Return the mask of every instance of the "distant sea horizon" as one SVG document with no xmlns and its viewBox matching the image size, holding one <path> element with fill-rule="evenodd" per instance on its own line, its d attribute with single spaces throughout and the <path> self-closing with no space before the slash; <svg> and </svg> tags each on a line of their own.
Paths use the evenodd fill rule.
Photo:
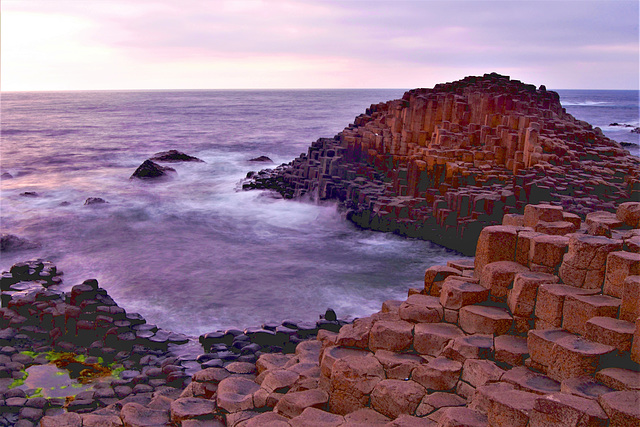
<svg viewBox="0 0 640 427">
<path fill-rule="evenodd" d="M 289 162 L 320 137 L 333 137 L 373 104 L 401 98 L 406 89 L 178 89 L 160 90 L 24 91 L 2 93 L 0 173 L 13 177 L 0 179 L 0 221 L 3 233 L 14 234 L 40 244 L 38 248 L 0 254 L 0 269 L 6 270 L 16 262 L 38 257 L 53 261 L 65 273 L 63 290 L 94 277 L 126 311 L 140 312 L 148 321 L 164 328 L 193 335 L 231 327 L 247 327 L 286 319 L 310 321 L 332 306 L 340 317 L 361 317 L 378 310 L 383 300 L 405 298 L 409 287 L 421 287 L 425 268 L 462 256 L 429 242 L 358 229 L 343 218 L 333 204 L 316 204 L 308 200 L 288 201 L 273 198 L 267 193 L 238 191 L 238 183 L 248 172 Z M 631 144 L 637 156 L 640 135 L 628 131 L 638 125 L 638 90 L 571 90 L 557 90 L 568 113 L 601 128 L 608 137 Z M 173 179 L 153 184 L 128 179 L 138 165 L 158 151 L 177 149 L 206 161 L 171 165 L 178 172 Z M 85 206 L 85 199 L 99 196 L 109 203 Z M 275 162 L 267 165 L 248 161 L 264 154 Z"/>
</svg>

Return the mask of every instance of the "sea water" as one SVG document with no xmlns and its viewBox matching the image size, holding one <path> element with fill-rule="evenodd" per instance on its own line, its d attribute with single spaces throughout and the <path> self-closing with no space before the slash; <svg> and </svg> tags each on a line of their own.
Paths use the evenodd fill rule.
<svg viewBox="0 0 640 427">
<path fill-rule="evenodd" d="M 268 90 L 212 91 L 31 92 L 2 94 L 1 172 L 14 177 L 1 179 L 0 218 L 2 232 L 14 234 L 41 244 L 37 249 L 0 253 L 0 269 L 6 270 L 15 262 L 37 257 L 53 261 L 64 273 L 64 289 L 94 277 L 121 306 L 164 328 L 193 335 L 230 327 L 257 326 L 266 321 L 314 320 L 330 306 L 342 317 L 364 316 L 378 310 L 383 300 L 405 298 L 408 287 L 421 287 L 425 268 L 462 256 L 432 243 L 359 229 L 343 219 L 334 205 L 276 199 L 263 192 L 239 192 L 236 185 L 248 172 L 290 161 L 319 137 L 333 137 L 371 104 L 402 97 L 404 90 Z M 567 111 L 602 128 L 613 139 L 638 144 L 638 135 L 609 123 L 638 125 L 638 91 L 559 91 Z M 204 163 L 172 163 L 177 172 L 171 180 L 147 182 L 129 179 L 135 168 L 155 152 L 176 149 L 203 159 Z M 261 154 L 273 158 L 274 165 L 248 162 Z M 107 204 L 83 205 L 88 196 L 104 198 Z"/>
</svg>

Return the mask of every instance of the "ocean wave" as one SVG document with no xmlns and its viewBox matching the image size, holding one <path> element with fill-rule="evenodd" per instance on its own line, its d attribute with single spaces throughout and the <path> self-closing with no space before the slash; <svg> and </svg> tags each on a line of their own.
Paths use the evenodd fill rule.
<svg viewBox="0 0 640 427">
<path fill-rule="evenodd" d="M 586 106 L 590 107 L 607 106 L 612 106 L 614 105 L 609 102 L 601 101 L 592 101 L 586 100 L 588 101 L 573 102 L 569 101 L 565 101 L 561 102 L 563 106 Z"/>
</svg>

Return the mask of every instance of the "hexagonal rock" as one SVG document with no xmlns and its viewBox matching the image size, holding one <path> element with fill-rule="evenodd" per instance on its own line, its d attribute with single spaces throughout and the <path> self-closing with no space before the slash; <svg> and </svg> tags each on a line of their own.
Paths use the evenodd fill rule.
<svg viewBox="0 0 640 427">
<path fill-rule="evenodd" d="M 371 354 L 369 351 L 358 349 L 353 349 L 334 346 L 326 348 L 322 354 L 322 357 L 320 365 L 321 374 L 328 378 L 331 376 L 331 372 L 333 364 L 338 360 L 345 357 L 350 356 L 365 356 Z"/>
<path fill-rule="evenodd" d="M 524 215 L 518 214 L 505 214 L 503 217 L 501 226 L 502 225 L 509 226 L 514 226 L 523 227 L 524 225 Z"/>
<path fill-rule="evenodd" d="M 572 334 L 563 329 L 549 329 L 543 330 L 539 329 L 531 330 L 528 333 L 527 344 L 531 359 L 535 362 L 547 368 L 556 361 L 552 357 L 552 350 L 555 343 L 562 338 L 573 336 Z"/>
<path fill-rule="evenodd" d="M 400 354 L 384 350 L 379 350 L 375 352 L 375 356 L 383 366 L 387 378 L 392 379 L 401 379 L 403 380 L 409 378 L 413 369 L 425 361 L 419 356 L 411 354 Z"/>
<path fill-rule="evenodd" d="M 416 416 L 426 416 L 441 408 L 450 407 L 459 407 L 466 406 L 467 402 L 465 399 L 456 394 L 443 392 L 433 392 L 435 393 L 426 394 L 423 398 L 416 410 Z"/>
<path fill-rule="evenodd" d="M 615 351 L 614 347 L 592 342 L 585 339 L 579 336 L 571 336 L 557 340 L 553 346 L 552 351 L 552 357 L 554 362 L 548 366 L 547 371 L 548 376 L 559 381 L 573 377 L 584 375 L 593 375 L 600 365 L 601 358 Z"/>
<path fill-rule="evenodd" d="M 432 323 L 441 321 L 443 317 L 443 310 L 438 297 L 416 294 L 408 297 L 406 301 L 402 303 L 399 309 L 399 315 L 402 320 L 418 323 Z"/>
<path fill-rule="evenodd" d="M 640 425 L 640 391 L 620 391 L 604 394 L 598 397 L 598 402 L 609 418 L 609 427 L 635 426 Z"/>
<path fill-rule="evenodd" d="M 368 346 L 369 334 L 373 324 L 372 318 L 366 318 L 364 319 L 357 319 L 351 324 L 344 325 L 340 330 L 336 342 L 336 344 L 340 346 L 361 348 L 365 350 Z"/>
<path fill-rule="evenodd" d="M 561 392 L 574 395 L 585 398 L 595 400 L 602 394 L 613 392 L 615 390 L 593 379 L 593 377 L 587 376 L 583 376 L 579 377 L 574 377 L 562 381 L 561 386 Z"/>
<path fill-rule="evenodd" d="M 438 357 L 426 364 L 416 367 L 412 372 L 411 379 L 429 390 L 448 390 L 454 388 L 459 379 L 462 368 L 462 363 L 443 357 Z"/>
<path fill-rule="evenodd" d="M 514 385 L 506 382 L 497 382 L 495 383 L 491 383 L 477 388 L 474 394 L 469 399 L 468 408 L 472 409 L 481 413 L 486 414 L 489 406 L 489 397 L 495 393 L 503 393 L 503 392 L 515 389 Z"/>
<path fill-rule="evenodd" d="M 168 424 L 170 420 L 169 415 L 169 411 L 150 409 L 140 404 L 133 402 L 129 402 L 123 406 L 120 412 L 120 416 L 125 426 L 151 426 Z"/>
<path fill-rule="evenodd" d="M 236 412 L 253 409 L 254 408 L 253 397 L 253 393 L 260 389 L 259 385 L 252 381 L 241 377 L 230 377 L 223 380 L 219 384 L 217 394 L 217 406 L 229 412 Z"/>
<path fill-rule="evenodd" d="M 123 426 L 121 418 L 117 415 L 102 415 L 87 413 L 81 415 L 82 417 L 82 423 L 83 427 L 119 427 Z"/>
<path fill-rule="evenodd" d="M 362 426 L 387 426 L 390 421 L 389 418 L 372 409 L 366 408 L 365 409 L 361 409 L 351 413 L 344 416 L 346 426 L 355 426 L 353 427 Z"/>
<path fill-rule="evenodd" d="M 620 309 L 620 319 L 625 321 L 634 322 L 637 317 L 640 316 L 640 275 L 636 275 L 632 276 L 628 276 L 625 280 L 623 286 L 622 303 Z"/>
<path fill-rule="evenodd" d="M 530 247 L 529 262 L 533 264 L 541 265 L 553 269 L 557 269 L 562 263 L 564 255 L 567 251 L 569 243 L 569 237 L 563 236 L 542 234 L 532 238 Z"/>
<path fill-rule="evenodd" d="M 431 289 L 434 282 L 436 283 L 444 281 L 446 277 L 453 275 L 458 275 L 462 272 L 457 269 L 452 267 L 442 266 L 437 265 L 428 268 L 425 272 L 424 280 L 425 288 L 425 294 L 430 295 Z"/>
<path fill-rule="evenodd" d="M 524 360 L 529 356 L 529 351 L 527 345 L 527 338 L 523 337 L 507 335 L 496 336 L 494 340 L 495 352 L 494 358 L 497 362 L 501 362 L 513 366 L 519 366 L 524 364 Z"/>
<path fill-rule="evenodd" d="M 514 261 L 517 241 L 517 232 L 518 228 L 514 226 L 489 226 L 483 228 L 478 239 L 477 244 L 474 275 L 479 276 L 482 272 L 487 264 L 499 261 Z"/>
<path fill-rule="evenodd" d="M 543 395 L 562 391 L 560 383 L 544 375 L 535 372 L 525 367 L 515 367 L 505 373 L 502 377 L 502 381 L 510 383 L 517 389 L 533 393 Z"/>
<path fill-rule="evenodd" d="M 237 425 L 240 427 L 260 427 L 264 426 L 273 427 L 288 427 L 289 425 L 287 418 L 273 412 L 265 412 Z"/>
<path fill-rule="evenodd" d="M 385 378 L 384 369 L 378 360 L 371 354 L 364 356 L 348 356 L 340 359 L 335 362 L 332 367 L 330 380 L 329 405 L 331 412 L 343 415 L 365 407 L 369 399 L 369 395 L 374 388 L 376 384 Z"/>
<path fill-rule="evenodd" d="M 322 348 L 322 343 L 317 340 L 308 340 L 300 343 L 296 346 L 295 353 L 297 355 L 301 362 L 311 362 L 318 363 L 319 361 L 320 352 Z"/>
<path fill-rule="evenodd" d="M 607 345 L 613 346 L 621 352 L 630 351 L 635 328 L 635 324 L 630 322 L 609 317 L 593 317 L 587 321 L 585 327 L 586 331 L 585 338 L 592 341 Z"/>
<path fill-rule="evenodd" d="M 300 415 L 306 408 L 311 407 L 321 409 L 325 408 L 329 398 L 329 396 L 326 392 L 319 389 L 310 390 L 288 393 L 282 397 L 275 407 L 276 412 L 290 418 Z"/>
<path fill-rule="evenodd" d="M 582 289 L 571 286 L 559 284 L 543 284 L 539 286 L 537 296 L 535 307 L 535 317 L 543 320 L 547 323 L 556 327 L 561 327 L 562 323 L 563 307 L 567 295 L 588 295 L 596 293 L 597 290 Z"/>
<path fill-rule="evenodd" d="M 640 253 L 635 253 L 624 251 L 616 251 L 608 254 L 607 259 L 603 293 L 619 298 L 622 298 L 624 291 L 624 286 L 625 280 L 628 276 L 632 276 L 640 274 Z"/>
<path fill-rule="evenodd" d="M 478 284 L 455 280 L 450 280 L 443 283 L 440 295 L 440 303 L 444 308 L 451 309 L 459 309 L 464 306 L 473 304 L 485 301 L 489 295 L 489 290 L 483 287 Z"/>
<path fill-rule="evenodd" d="M 206 368 L 195 373 L 192 378 L 195 382 L 216 384 L 231 375 L 226 369 L 222 368 Z"/>
<path fill-rule="evenodd" d="M 206 417 L 207 416 L 212 416 L 216 408 L 216 404 L 213 400 L 186 397 L 177 399 L 171 403 L 171 421 L 177 423 L 189 419 Z"/>
<path fill-rule="evenodd" d="M 498 261 L 486 265 L 480 274 L 480 280 L 479 284 L 486 289 L 490 290 L 492 296 L 496 298 L 505 298 L 507 295 L 507 290 L 511 288 L 516 274 L 530 270 L 528 268 L 518 263 L 511 261 Z"/>
<path fill-rule="evenodd" d="M 616 216 L 618 220 L 623 222 L 627 225 L 633 228 L 640 228 L 640 202 L 626 202 L 619 204 L 616 212 Z"/>
<path fill-rule="evenodd" d="M 468 359 L 491 358 L 494 352 L 493 335 L 488 335 L 476 334 L 457 338 L 450 341 L 440 355 L 457 361 L 462 363 Z"/>
<path fill-rule="evenodd" d="M 474 261 L 474 259 L 470 258 L 464 258 L 466 259 L 461 259 L 451 260 L 447 261 L 447 266 L 450 267 L 454 268 L 462 272 L 462 271 L 469 270 L 473 270 L 475 266 Z"/>
<path fill-rule="evenodd" d="M 530 414 L 533 410 L 536 400 L 539 396 L 536 394 L 518 390 L 511 390 L 509 391 L 492 393 L 489 397 L 489 404 L 487 414 L 489 424 L 493 426 L 501 426 L 526 427 L 529 421 Z"/>
<path fill-rule="evenodd" d="M 486 334 L 501 335 L 506 333 L 512 327 L 513 319 L 506 309 L 498 307 L 474 305 L 470 305 L 460 309 L 458 323 L 463 331 L 470 334 Z"/>
<path fill-rule="evenodd" d="M 381 349 L 397 352 L 401 352 L 407 350 L 411 345 L 413 338 L 413 324 L 402 320 L 398 321 L 379 321 L 374 324 L 371 330 L 369 338 L 369 347 L 374 351 Z"/>
<path fill-rule="evenodd" d="M 392 379 L 387 379 L 379 382 L 375 387 L 371 394 L 371 404 L 372 408 L 386 416 L 394 419 L 401 414 L 413 414 L 426 392 L 425 388 L 413 381 L 407 381 Z"/>
<path fill-rule="evenodd" d="M 470 427 L 487 427 L 488 423 L 488 419 L 486 415 L 466 407 L 450 407 L 444 409 L 438 421 L 437 425 L 440 427 L 457 427 L 461 426 Z"/>
<path fill-rule="evenodd" d="M 524 272 L 517 274 L 514 278 L 513 287 L 508 291 L 507 304 L 513 315 L 528 317 L 533 315 L 536 301 L 537 293 L 539 286 L 546 283 L 550 284 L 559 281 L 558 277 L 550 274 L 534 272 Z"/>
<path fill-rule="evenodd" d="M 59 415 L 51 416 L 46 416 L 41 419 L 39 425 L 43 427 L 82 427 L 82 418 L 79 414 L 73 413 L 64 413 Z"/>
<path fill-rule="evenodd" d="M 596 373 L 595 378 L 603 384 L 616 390 L 640 390 L 640 372 L 630 370 L 621 368 L 612 367 L 610 368 L 602 369 Z"/>
<path fill-rule="evenodd" d="M 491 382 L 499 382 L 505 371 L 496 365 L 495 362 L 489 360 L 475 359 L 469 359 L 464 362 L 461 379 L 476 388 Z"/>
<path fill-rule="evenodd" d="M 549 222 L 562 221 L 563 219 L 563 207 L 546 204 L 539 204 L 537 205 L 526 205 L 524 211 L 524 227 L 534 227 L 541 221 Z"/>
<path fill-rule="evenodd" d="M 414 332 L 414 338 L 413 345 L 414 349 L 417 353 L 430 355 L 437 358 L 451 340 L 456 338 L 465 336 L 464 332 L 455 325 L 444 323 L 421 323 L 415 325 Z"/>
<path fill-rule="evenodd" d="M 527 266 L 529 265 L 530 251 L 534 237 L 542 235 L 542 233 L 536 232 L 529 228 L 530 231 L 519 231 L 517 235 L 517 240 L 516 255 L 515 262 Z"/>
<path fill-rule="evenodd" d="M 293 386 L 300 377 L 299 373 L 289 370 L 270 370 L 259 385 L 270 393 L 272 392 L 285 393 Z"/>
<path fill-rule="evenodd" d="M 292 359 L 293 355 L 289 354 L 277 353 L 266 353 L 259 357 L 256 363 L 257 373 L 260 374 L 266 370 L 281 369 Z"/>
<path fill-rule="evenodd" d="M 565 299 L 563 309 L 563 320 L 562 327 L 570 332 L 585 335 L 586 331 L 586 324 L 589 319 L 600 316 L 616 318 L 622 300 L 604 295 L 568 295 Z"/>
<path fill-rule="evenodd" d="M 640 315 L 635 322 L 635 329 L 634 336 L 632 344 L 631 353 L 631 360 L 637 363 L 640 363 Z"/>
<path fill-rule="evenodd" d="M 533 410 L 530 414 L 529 427 L 564 426 L 606 426 L 608 417 L 599 405 L 593 400 L 581 397 L 563 393 L 555 393 L 549 395 L 537 398 L 535 402 Z"/>
<path fill-rule="evenodd" d="M 307 427 L 311 426 L 334 427 L 341 426 L 344 422 L 344 418 L 345 417 L 311 407 L 305 409 L 302 414 L 290 420 L 289 423 L 292 427 Z"/>
<path fill-rule="evenodd" d="M 540 221 L 534 228 L 536 232 L 554 236 L 563 236 L 575 232 L 579 228 L 573 222 L 563 221 L 548 222 L 544 221 Z"/>
<path fill-rule="evenodd" d="M 397 312 L 400 306 L 403 302 L 404 301 L 398 300 L 387 300 L 385 301 L 384 301 L 381 308 L 381 312 L 385 313 L 388 312 Z"/>
<path fill-rule="evenodd" d="M 594 289 L 600 289 L 604 281 L 607 255 L 611 252 L 622 250 L 623 241 L 611 239 L 605 237 L 575 234 L 570 237 L 568 251 L 565 255 L 559 270 L 559 276 L 565 284 L 581 288 Z"/>
</svg>

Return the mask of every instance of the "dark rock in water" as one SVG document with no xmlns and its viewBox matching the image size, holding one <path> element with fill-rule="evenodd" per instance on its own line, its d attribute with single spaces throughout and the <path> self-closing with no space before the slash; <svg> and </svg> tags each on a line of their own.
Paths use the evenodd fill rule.
<svg viewBox="0 0 640 427">
<path fill-rule="evenodd" d="M 1 179 L 12 179 L 13 177 L 10 173 L 6 172 L 1 175 L 0 176 Z"/>
<path fill-rule="evenodd" d="M 70 204 L 70 202 L 66 201 L 64 201 L 60 203 L 59 206 L 69 206 Z"/>
<path fill-rule="evenodd" d="M 107 204 L 108 202 L 101 198 L 97 197 L 90 197 L 86 199 L 84 205 Z"/>
<path fill-rule="evenodd" d="M 176 150 L 168 150 L 170 151 L 159 152 L 153 155 L 150 159 L 151 160 L 165 162 L 190 162 L 188 161 L 197 162 L 203 162 L 203 160 L 193 156 L 180 152 Z"/>
<path fill-rule="evenodd" d="M 337 316 L 334 310 L 330 308 L 328 308 L 325 313 L 324 315 L 324 319 L 329 321 L 333 321 L 337 320 Z"/>
<path fill-rule="evenodd" d="M 620 145 L 623 147 L 637 147 L 637 144 L 636 144 L 629 142 L 620 142 Z"/>
<path fill-rule="evenodd" d="M 20 250 L 32 249 L 40 247 L 40 245 L 36 243 L 27 240 L 14 235 L 8 234 L 2 234 L 0 238 L 0 252 L 4 252 Z"/>
<path fill-rule="evenodd" d="M 261 156 L 254 158 L 249 160 L 249 161 L 254 162 L 264 162 L 273 163 L 272 159 L 266 156 Z"/>
<path fill-rule="evenodd" d="M 144 179 L 158 178 L 164 176 L 169 172 L 175 172 L 175 169 L 168 167 L 161 166 L 150 160 L 145 160 L 135 171 L 130 178 L 131 179 L 135 178 Z"/>
<path fill-rule="evenodd" d="M 629 132 L 634 133 L 640 134 L 640 127 L 636 127 Z"/>
<path fill-rule="evenodd" d="M 27 197 L 37 197 L 40 195 L 36 192 L 32 191 L 28 191 L 20 194 L 20 196 Z"/>
</svg>

